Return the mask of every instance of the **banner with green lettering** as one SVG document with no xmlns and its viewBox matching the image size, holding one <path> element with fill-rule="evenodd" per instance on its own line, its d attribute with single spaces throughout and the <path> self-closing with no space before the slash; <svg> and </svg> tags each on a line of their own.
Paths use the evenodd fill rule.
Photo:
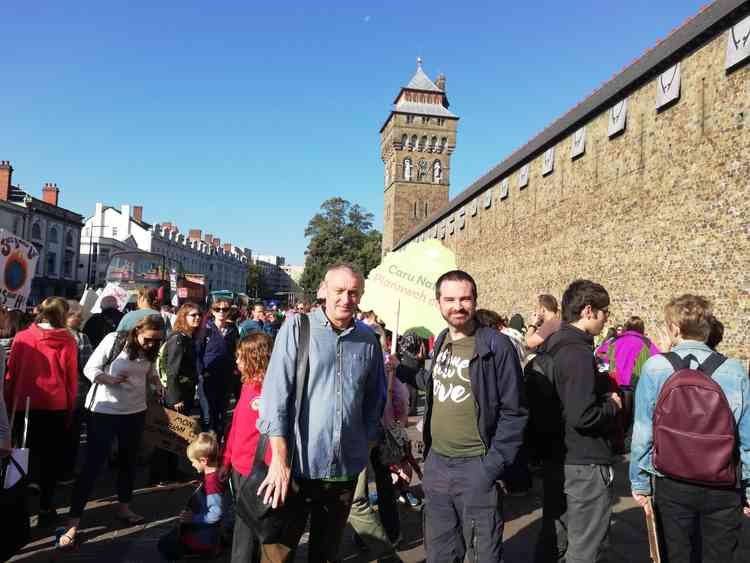
<svg viewBox="0 0 750 563">
<path fill-rule="evenodd" d="M 360 309 L 364 311 L 373 310 L 386 324 L 386 329 L 393 330 L 396 325 L 396 315 L 399 314 L 398 333 L 403 334 L 409 330 L 416 330 L 423 338 L 438 334 L 446 325 L 437 307 L 435 296 L 435 283 L 441 274 L 456 269 L 455 254 L 436 240 L 428 240 L 423 242 L 408 245 L 405 249 L 387 254 L 380 266 L 370 272 L 365 285 L 365 292 L 360 304 Z"/>
</svg>

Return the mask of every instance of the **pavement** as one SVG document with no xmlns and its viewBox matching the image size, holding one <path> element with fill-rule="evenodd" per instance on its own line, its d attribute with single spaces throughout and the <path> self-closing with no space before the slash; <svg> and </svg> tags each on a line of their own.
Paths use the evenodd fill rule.
<svg viewBox="0 0 750 563">
<path fill-rule="evenodd" d="M 82 542 L 74 552 L 60 552 L 53 549 L 53 527 L 43 528 L 36 525 L 36 516 L 32 517 L 32 541 L 11 560 L 38 563 L 53 561 L 73 562 L 141 563 L 161 561 L 156 546 L 158 539 L 176 525 L 176 516 L 184 506 L 193 489 L 193 485 L 185 484 L 163 489 L 143 488 L 136 490 L 132 506 L 134 510 L 146 517 L 146 523 L 136 526 L 121 525 L 115 518 L 114 475 L 110 469 L 108 475 L 102 475 L 92 501 L 87 506 L 79 536 Z M 627 475 L 627 461 L 623 460 L 615 466 L 615 502 L 611 533 L 611 545 L 607 561 L 611 563 L 650 563 L 645 523 L 642 511 L 630 497 Z M 504 514 L 506 522 L 504 536 L 505 562 L 532 562 L 535 543 L 541 526 L 541 481 L 535 477 L 531 493 L 522 497 L 509 496 L 504 499 Z M 399 555 L 405 563 L 424 562 L 420 512 L 400 505 L 403 540 L 399 547 Z M 346 563 L 363 563 L 377 560 L 377 554 L 360 553 L 353 542 L 351 532 L 347 530 L 344 540 L 342 558 Z M 736 561 L 750 561 L 750 519 L 744 518 L 740 552 Z M 72 487 L 60 487 L 58 506 L 62 506 L 61 515 L 66 513 Z M 297 552 L 297 562 L 306 561 L 305 536 Z M 138 485 L 145 487 L 147 468 L 141 467 L 138 476 Z M 418 439 L 414 418 L 410 423 L 409 431 L 413 439 Z M 225 554 L 214 561 L 229 561 L 229 553 Z M 36 501 L 32 499 L 32 514 L 36 514 Z M 414 491 L 421 493 L 420 484 L 414 483 Z"/>
</svg>

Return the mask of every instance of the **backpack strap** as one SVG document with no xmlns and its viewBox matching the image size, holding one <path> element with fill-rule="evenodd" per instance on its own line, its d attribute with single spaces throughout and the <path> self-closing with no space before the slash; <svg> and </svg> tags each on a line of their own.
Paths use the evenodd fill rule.
<svg viewBox="0 0 750 563">
<path fill-rule="evenodd" d="M 710 377 L 712 376 L 716 369 L 726 361 L 726 357 L 714 351 L 711 355 L 709 355 L 699 367 L 698 369 L 706 375 Z"/>
<path fill-rule="evenodd" d="M 675 352 L 670 351 L 662 354 L 665 359 L 667 359 L 672 366 L 675 372 L 685 368 L 685 367 L 689 367 L 689 356 L 684 359 Z"/>
</svg>

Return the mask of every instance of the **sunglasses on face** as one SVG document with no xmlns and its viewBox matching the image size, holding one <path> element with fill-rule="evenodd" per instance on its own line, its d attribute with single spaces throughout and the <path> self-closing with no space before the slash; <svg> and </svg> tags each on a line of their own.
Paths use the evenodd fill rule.
<svg viewBox="0 0 750 563">
<path fill-rule="evenodd" d="M 228 307 L 217 307 L 212 309 L 215 312 L 227 312 L 231 309 Z"/>
</svg>

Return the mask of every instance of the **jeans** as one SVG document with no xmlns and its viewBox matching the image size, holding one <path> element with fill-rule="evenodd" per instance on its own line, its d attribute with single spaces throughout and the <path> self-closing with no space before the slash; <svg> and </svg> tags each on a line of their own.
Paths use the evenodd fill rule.
<svg viewBox="0 0 750 563">
<path fill-rule="evenodd" d="M 680 563 L 690 561 L 692 551 L 696 560 L 705 563 L 731 563 L 738 548 L 742 524 L 742 496 L 739 490 L 732 488 L 718 488 L 682 482 L 666 478 L 657 478 L 654 489 L 654 501 L 656 517 L 662 540 L 661 554 L 663 563 Z"/>
<path fill-rule="evenodd" d="M 225 377 L 221 374 L 214 373 L 205 378 L 203 374 L 199 376 L 198 391 L 201 420 L 201 427 L 202 431 L 211 431 L 215 432 L 219 443 L 221 443 L 225 429 L 229 397 L 229 383 Z"/>
<path fill-rule="evenodd" d="M 86 421 L 88 412 L 83 406 L 79 406 L 74 410 L 69 437 L 70 441 L 63 454 L 63 458 L 62 467 L 60 473 L 63 477 L 69 477 L 75 475 L 76 464 L 81 440 L 81 436 L 83 425 Z"/>
<path fill-rule="evenodd" d="M 300 491 L 289 501 L 293 503 L 295 516 L 288 524 L 285 537 L 280 544 L 261 544 L 261 563 L 288 563 L 294 560 L 295 551 L 305 529 L 308 518 L 310 518 L 310 527 L 308 549 L 308 562 L 313 563 L 333 562 L 338 559 L 343 533 L 352 503 L 356 481 L 332 482 L 299 479 Z"/>
<path fill-rule="evenodd" d="M 613 500 L 613 471 L 610 465 L 565 465 L 545 460 L 544 465 L 544 491 L 542 528 L 536 550 L 535 559 L 536 563 L 554 562 L 563 560 L 567 563 L 594 563 L 602 560 L 609 541 L 609 531 Z"/>
<path fill-rule="evenodd" d="M 260 545 L 251 528 L 239 517 L 235 517 L 234 522 L 232 550 L 231 551 L 231 563 L 260 563 Z M 231 480 L 234 491 L 239 491 L 246 478 L 234 469 L 231 470 Z"/>
<path fill-rule="evenodd" d="M 375 479 L 378 498 L 378 512 L 380 519 L 390 541 L 395 542 L 401 533 L 400 520 L 397 501 L 397 491 L 392 481 L 389 468 L 380 461 L 380 448 L 373 448 L 371 455 L 371 461 Z"/>
<path fill-rule="evenodd" d="M 67 426 L 67 411 L 31 410 L 29 414 L 29 422 L 27 440 L 28 447 L 30 451 L 29 470 L 34 479 L 37 479 L 40 489 L 40 510 L 47 510 L 53 509 L 53 499 L 57 480 L 60 476 L 61 462 L 64 458 L 66 448 L 69 447 L 69 434 L 70 430 Z M 20 429 L 23 425 L 17 422 L 22 419 L 23 412 L 19 412 L 16 426 Z"/>
<path fill-rule="evenodd" d="M 425 496 L 423 531 L 427 563 L 451 563 L 463 561 L 468 549 L 470 560 L 474 562 L 503 562 L 502 539 L 504 523 L 502 512 L 502 501 L 495 481 L 487 478 L 481 466 L 481 457 L 451 458 L 440 455 L 433 450 L 429 452 L 425 465 L 423 485 Z"/>
<path fill-rule="evenodd" d="M 80 517 L 92 491 L 101 468 L 108 458 L 112 441 L 116 438 L 118 443 L 118 465 L 117 488 L 118 501 L 122 503 L 130 502 L 135 478 L 136 462 L 145 421 L 145 411 L 137 413 L 122 415 L 91 413 L 88 420 L 88 429 L 86 455 L 83 467 L 74 487 L 71 503 L 70 516 L 76 518 Z"/>
</svg>

